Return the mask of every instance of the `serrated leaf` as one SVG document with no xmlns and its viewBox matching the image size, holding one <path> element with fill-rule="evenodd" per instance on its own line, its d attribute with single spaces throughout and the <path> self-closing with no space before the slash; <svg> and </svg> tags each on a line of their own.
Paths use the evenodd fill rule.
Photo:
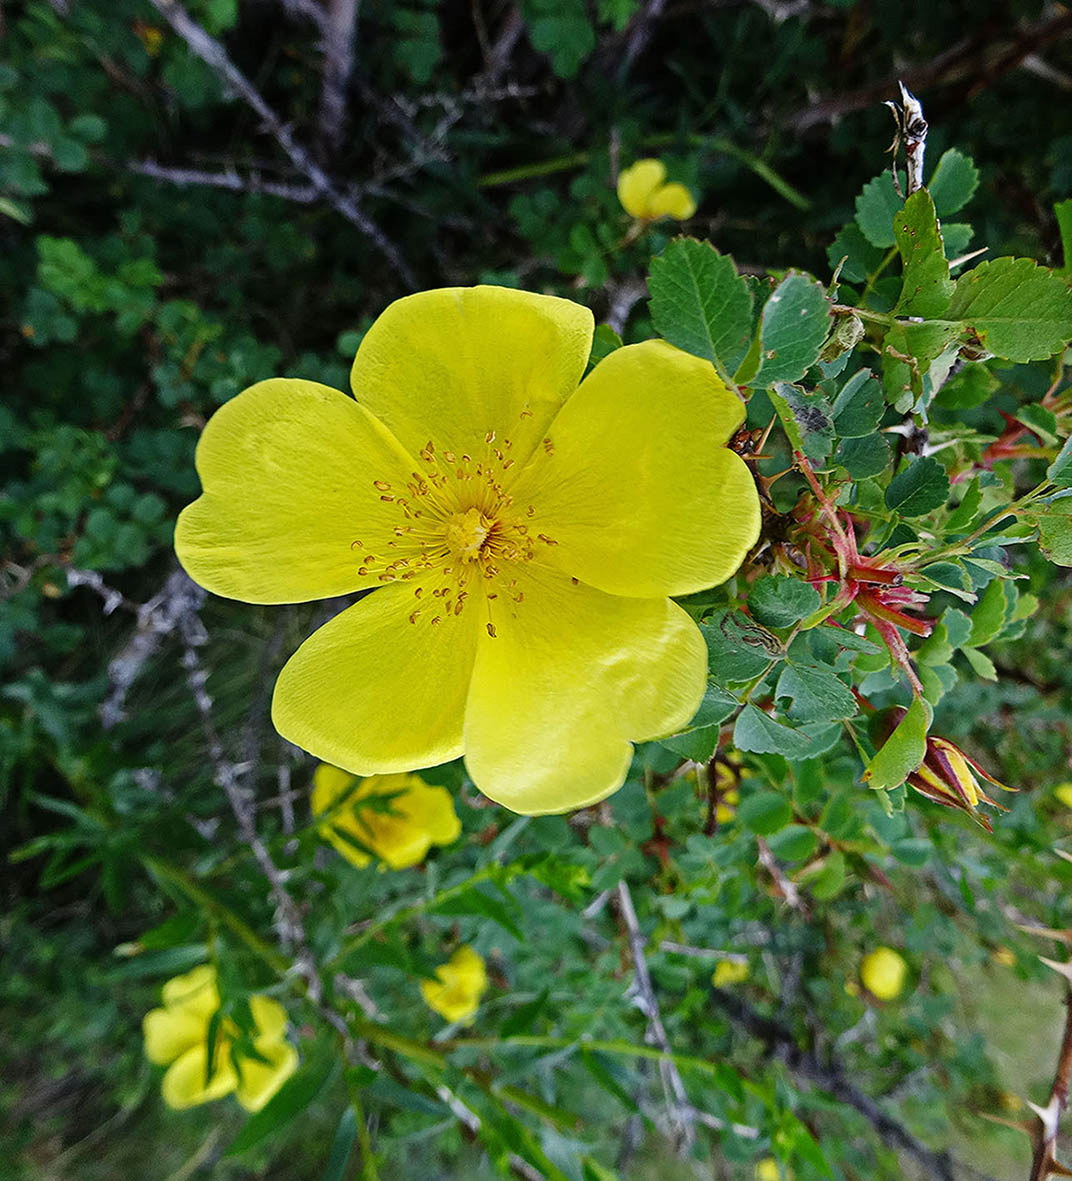
<svg viewBox="0 0 1072 1181">
<path fill-rule="evenodd" d="M 949 532 L 954 533 L 968 530 L 978 514 L 982 499 L 982 494 L 979 480 L 976 476 L 968 486 L 959 504 L 950 514 L 946 522 L 946 527 Z"/>
<path fill-rule="evenodd" d="M 1055 446 L 1058 440 L 1056 415 L 1039 404 L 1030 404 L 1019 408 L 1016 413 L 1016 419 L 1031 430 L 1041 441 L 1044 446 Z"/>
<path fill-rule="evenodd" d="M 740 612 L 722 611 L 704 620 L 700 627 L 708 647 L 710 674 L 715 681 L 722 685 L 748 682 L 765 671 L 775 659 L 780 659 L 783 654 L 781 646 L 773 635 L 750 620 Z"/>
<path fill-rule="evenodd" d="M 974 235 L 974 228 L 969 223 L 942 223 L 941 232 L 946 258 L 952 261 L 960 258 L 967 250 Z"/>
<path fill-rule="evenodd" d="M 931 708 L 919 698 L 914 698 L 902 720 L 862 773 L 863 781 L 874 790 L 887 790 L 898 786 L 922 764 L 926 751 L 926 737 L 931 718 Z"/>
<path fill-rule="evenodd" d="M 1056 486 L 1064 488 L 1072 487 L 1072 437 L 1070 437 L 1063 446 L 1057 456 L 1047 469 L 1047 479 Z"/>
<path fill-rule="evenodd" d="M 524 941 L 524 933 L 515 921 L 510 910 L 500 899 L 487 894 L 475 887 L 470 887 L 457 894 L 445 899 L 434 907 L 434 913 L 453 916 L 476 915 L 487 918 L 496 923 L 520 941 Z M 512 899 L 514 903 L 513 910 L 519 910 L 518 904 Z"/>
<path fill-rule="evenodd" d="M 759 579 L 749 588 L 747 600 L 750 612 L 758 622 L 768 627 L 787 628 L 805 618 L 819 607 L 821 600 L 819 593 L 808 583 L 799 578 L 786 575 L 769 575 Z"/>
<path fill-rule="evenodd" d="M 685 351 L 719 364 L 731 374 L 747 350 L 752 330 L 752 291 L 735 269 L 732 259 L 720 253 L 707 242 L 681 237 L 671 241 L 661 255 L 652 260 L 649 281 L 651 315 L 655 328 L 666 340 Z"/>
<path fill-rule="evenodd" d="M 1037 526 L 1039 533 L 1039 548 L 1046 557 L 1055 564 L 1063 566 L 1072 566 L 1072 497 L 1065 497 L 1045 505 L 1036 505 L 1027 519 Z"/>
<path fill-rule="evenodd" d="M 851 478 L 858 480 L 874 476 L 887 468 L 892 458 L 892 451 L 883 435 L 873 434 L 863 437 L 846 439 L 841 442 L 835 457 L 836 461 L 844 467 Z"/>
<path fill-rule="evenodd" d="M 779 860 L 793 862 L 804 861 L 813 855 L 818 847 L 818 838 L 812 830 L 802 825 L 790 824 L 772 835 L 769 843 L 772 851 Z"/>
<path fill-rule="evenodd" d="M 833 405 L 833 421 L 836 434 L 841 438 L 856 438 L 872 434 L 877 428 L 885 410 L 885 402 L 881 386 L 870 370 L 864 369 L 859 371 L 850 378 L 839 393 Z"/>
<path fill-rule="evenodd" d="M 893 219 L 903 206 L 905 200 L 896 192 L 891 171 L 887 170 L 865 185 L 855 202 L 857 224 L 867 241 L 874 247 L 887 248 L 895 245 Z"/>
<path fill-rule="evenodd" d="M 708 760 L 717 748 L 721 723 L 732 714 L 739 705 L 738 699 L 710 681 L 699 709 L 686 730 L 661 740 L 661 744 L 683 757 L 699 762 Z"/>
<path fill-rule="evenodd" d="M 946 317 L 971 328 L 987 349 L 999 357 L 1016 362 L 1045 359 L 1061 351 L 1072 336 L 1072 291 L 1062 279 L 1028 259 L 1007 257 L 982 263 L 958 279 Z"/>
<path fill-rule="evenodd" d="M 833 271 L 841 263 L 840 279 L 859 284 L 865 282 L 869 274 L 876 270 L 882 261 L 883 251 L 870 243 L 864 235 L 856 221 L 852 221 L 842 228 L 827 250 L 827 258 Z"/>
<path fill-rule="evenodd" d="M 895 314 L 938 318 L 948 308 L 954 285 L 949 276 L 949 268 L 933 202 L 927 190 L 920 190 L 908 197 L 903 209 L 894 216 L 894 230 L 896 242 L 904 267 L 902 294 L 894 310 Z"/>
<path fill-rule="evenodd" d="M 942 154 L 927 187 L 938 215 L 944 217 L 956 212 L 964 206 L 974 194 L 978 185 L 979 173 L 972 159 L 953 147 Z"/>
<path fill-rule="evenodd" d="M 820 390 L 807 390 L 781 382 L 766 392 L 786 433 L 793 451 L 802 451 L 813 464 L 821 465 L 829 454 L 833 443 L 834 429 L 830 404 Z"/>
<path fill-rule="evenodd" d="M 788 698 L 793 702 L 788 715 L 794 720 L 804 722 L 833 721 L 850 718 L 858 712 L 858 706 L 852 692 L 831 669 L 818 664 L 786 663 L 777 684 L 776 699 Z"/>
<path fill-rule="evenodd" d="M 997 671 L 993 662 L 986 654 L 979 650 L 971 647 L 966 647 L 962 649 L 963 654 L 978 677 L 993 682 L 997 681 Z"/>
<path fill-rule="evenodd" d="M 949 494 L 950 482 L 944 467 L 932 457 L 920 457 L 912 462 L 892 479 L 885 493 L 886 507 L 908 517 L 920 516 L 945 504 Z"/>
<path fill-rule="evenodd" d="M 822 285 L 803 274 L 789 274 L 768 298 L 762 312 L 758 337 L 757 369 L 749 373 L 751 355 L 735 378 L 738 382 L 758 388 L 767 388 L 775 383 L 797 381 L 817 361 L 828 333 L 831 315 L 829 302 Z"/>
<path fill-rule="evenodd" d="M 780 754 L 791 760 L 807 759 L 816 753 L 811 739 L 808 735 L 777 722 L 749 703 L 738 717 L 734 730 L 733 741 L 736 748 L 743 751 Z"/>
<path fill-rule="evenodd" d="M 1062 243 L 1063 265 L 1060 269 L 1065 276 L 1072 274 L 1072 197 L 1056 204 L 1054 208 Z"/>
</svg>

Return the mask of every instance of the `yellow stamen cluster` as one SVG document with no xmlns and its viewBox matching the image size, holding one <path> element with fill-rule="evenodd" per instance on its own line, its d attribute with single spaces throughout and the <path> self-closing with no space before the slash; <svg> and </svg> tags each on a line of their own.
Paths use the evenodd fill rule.
<svg viewBox="0 0 1072 1181">
<path fill-rule="evenodd" d="M 431 440 L 419 452 L 421 466 L 402 489 L 380 479 L 372 481 L 381 501 L 396 506 L 403 521 L 395 526 L 388 556 L 370 555 L 361 539 L 352 543 L 361 575 L 376 574 L 379 582 L 412 581 L 418 604 L 408 617 L 413 625 L 425 614 L 432 625 L 439 625 L 447 615 L 460 615 L 471 595 L 483 596 L 488 608 L 487 634 L 497 636 L 491 617 L 493 601 L 504 595 L 518 605 L 525 598 L 509 566 L 534 560 L 540 546 L 557 546 L 555 539 L 542 532 L 534 532 L 528 523 L 537 513 L 534 505 L 516 505 L 509 491 L 510 471 L 516 466 L 510 438 L 497 445 L 495 431 L 487 431 L 479 456 L 438 449 Z M 542 440 L 543 453 L 553 454 L 553 441 L 549 437 Z"/>
</svg>

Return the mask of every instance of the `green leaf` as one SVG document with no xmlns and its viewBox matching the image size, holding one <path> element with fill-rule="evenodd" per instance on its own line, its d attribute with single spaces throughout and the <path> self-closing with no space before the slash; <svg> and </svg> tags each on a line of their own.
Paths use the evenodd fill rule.
<svg viewBox="0 0 1072 1181">
<path fill-rule="evenodd" d="M 948 498 L 950 487 L 949 477 L 942 465 L 932 457 L 920 457 L 912 462 L 892 479 L 885 492 L 885 503 L 888 508 L 908 517 L 920 516 L 945 504 Z"/>
<path fill-rule="evenodd" d="M 734 744 L 739 750 L 760 753 L 780 754 L 791 760 L 807 759 L 815 752 L 812 741 L 807 734 L 779 723 L 749 703 L 739 716 L 735 725 L 733 739 Z"/>
<path fill-rule="evenodd" d="M 979 647 L 988 643 L 1000 633 L 1005 624 L 1008 611 L 1008 600 L 1006 594 L 1006 588 L 1000 578 L 995 578 L 986 588 L 971 614 L 971 630 L 969 642 L 972 647 Z"/>
<path fill-rule="evenodd" d="M 845 439 L 841 442 L 835 457 L 836 462 L 844 467 L 851 478 L 861 480 L 877 474 L 887 468 L 892 458 L 892 452 L 884 436 L 876 434 L 862 437 Z"/>
<path fill-rule="evenodd" d="M 828 332 L 831 312 L 824 289 L 817 281 L 800 274 L 789 274 L 778 286 L 764 305 L 759 332 L 758 369 L 752 374 L 737 373 L 736 381 L 758 388 L 767 388 L 777 382 L 792 382 L 798 380 L 817 361 Z"/>
<path fill-rule="evenodd" d="M 885 402 L 881 386 L 869 369 L 862 369 L 852 376 L 841 389 L 833 405 L 833 421 L 836 434 L 841 438 L 857 438 L 873 434 L 882 418 L 885 410 Z"/>
<path fill-rule="evenodd" d="M 962 223 L 945 223 L 940 226 L 946 258 L 952 261 L 960 258 L 967 250 L 974 235 L 974 229 L 970 224 Z"/>
<path fill-rule="evenodd" d="M 919 190 L 908 198 L 903 209 L 894 216 L 895 239 L 904 265 L 902 293 L 894 310 L 895 314 L 925 317 L 940 317 L 949 306 L 954 286 L 949 274 L 949 267 L 931 196 L 926 190 Z"/>
<path fill-rule="evenodd" d="M 1065 488 L 1072 487 L 1072 436 L 1064 444 L 1056 458 L 1049 466 L 1046 474 L 1049 481 L 1059 487 Z"/>
<path fill-rule="evenodd" d="M 1063 259 L 1063 265 L 1060 272 L 1066 276 L 1072 274 L 1072 197 L 1056 204 L 1054 208 L 1062 243 Z"/>
<path fill-rule="evenodd" d="M 780 860 L 792 862 L 804 861 L 812 856 L 818 847 L 818 839 L 813 831 L 802 825 L 791 824 L 774 833 L 769 842 L 771 850 Z"/>
<path fill-rule="evenodd" d="M 776 688 L 776 698 L 788 698 L 793 702 L 789 714 L 793 720 L 803 722 L 832 721 L 850 718 L 858 712 L 858 706 L 852 692 L 837 676 L 831 668 L 815 664 L 789 662 L 784 667 Z"/>
<path fill-rule="evenodd" d="M 607 324 L 598 324 L 594 331 L 592 347 L 589 360 L 589 366 L 593 367 L 611 353 L 621 347 L 623 343 L 621 338 L 617 332 Z"/>
<path fill-rule="evenodd" d="M 343 1112 L 336 1129 L 327 1165 L 322 1176 L 322 1181 L 343 1181 L 347 1164 L 349 1160 L 357 1134 L 356 1118 L 353 1108 L 348 1106 Z"/>
<path fill-rule="evenodd" d="M 829 454 L 833 444 L 834 432 L 831 406 L 820 390 L 806 390 L 790 384 L 779 383 L 766 391 L 794 451 L 801 451 L 815 464 L 822 464 Z"/>
<path fill-rule="evenodd" d="M 951 512 L 946 521 L 946 529 L 952 533 L 967 531 L 975 519 L 981 506 L 982 494 L 979 480 L 976 476 L 971 482 L 966 489 L 959 505 Z"/>
<path fill-rule="evenodd" d="M 775 791 L 761 791 L 744 797 L 740 804 L 738 814 L 742 823 L 757 835 L 765 836 L 777 832 L 792 821 L 792 808 L 790 802 L 782 793 Z"/>
<path fill-rule="evenodd" d="M 550 992 L 549 987 L 545 987 L 538 996 L 519 1007 L 505 1019 L 499 1030 L 499 1037 L 508 1037 L 529 1032 L 548 1003 Z"/>
<path fill-rule="evenodd" d="M 536 50 L 549 55 L 555 73 L 561 78 L 573 78 L 581 64 L 596 47 L 596 36 L 586 11 L 584 0 L 522 0 L 521 11 L 528 26 L 529 39 Z"/>
<path fill-rule="evenodd" d="M 1072 291 L 1062 279 L 1028 259 L 1007 257 L 980 264 L 957 281 L 951 305 L 946 314 L 949 320 L 960 321 L 976 334 L 986 349 L 1001 358 L 1017 362 L 1045 359 L 1061 351 L 1072 336 Z"/>
<path fill-rule="evenodd" d="M 894 186 L 892 173 L 887 170 L 864 186 L 855 203 L 857 222 L 864 236 L 872 246 L 882 248 L 893 247 L 896 242 L 893 227 L 893 219 L 903 206 L 904 200 L 897 192 Z"/>
<path fill-rule="evenodd" d="M 898 786 L 921 765 L 926 753 L 926 737 L 931 718 L 931 709 L 921 698 L 914 698 L 904 717 L 882 747 L 876 754 L 862 774 L 863 781 L 874 790 L 887 790 Z"/>
<path fill-rule="evenodd" d="M 772 663 L 783 655 L 781 646 L 773 635 L 750 620 L 740 612 L 723 611 L 711 616 L 700 625 L 708 647 L 710 675 L 721 685 L 737 684 L 749 681 L 763 673 Z"/>
<path fill-rule="evenodd" d="M 983 652 L 975 648 L 966 647 L 961 650 L 977 676 L 985 680 L 996 682 L 998 678 L 996 668 L 992 660 Z"/>
<path fill-rule="evenodd" d="M 503 902 L 475 887 L 470 887 L 444 900 L 434 907 L 433 912 L 445 915 L 478 915 L 487 918 L 496 923 L 520 941 L 524 941 L 524 934 Z M 520 909 L 515 900 L 511 899 L 515 912 Z"/>
<path fill-rule="evenodd" d="M 869 274 L 875 271 L 881 263 L 883 256 L 882 250 L 872 245 L 864 235 L 856 221 L 852 221 L 843 227 L 827 250 L 827 257 L 832 270 L 844 260 L 839 279 L 858 284 L 865 282 Z"/>
<path fill-rule="evenodd" d="M 739 704 L 738 699 L 720 688 L 714 682 L 709 682 L 701 706 L 687 729 L 677 734 L 661 740 L 661 744 L 683 757 L 699 762 L 708 760 L 717 748 L 721 723 L 732 714 Z"/>
<path fill-rule="evenodd" d="M 1053 563 L 1063 566 L 1072 566 L 1072 496 L 1067 496 L 1053 501 L 1046 505 L 1036 505 L 1029 516 L 1024 516 L 1038 527 L 1040 551 Z"/>
<path fill-rule="evenodd" d="M 730 257 L 720 254 L 710 243 L 680 236 L 671 241 L 661 255 L 652 260 L 649 281 L 651 317 L 655 328 L 666 340 L 685 351 L 719 364 L 731 374 L 747 350 L 752 327 L 752 294 L 747 283 L 738 274 Z"/>
<path fill-rule="evenodd" d="M 979 173 L 970 157 L 953 148 L 943 153 L 931 177 L 927 187 L 935 209 L 940 217 L 945 217 L 960 210 L 972 197 L 978 185 Z"/>
<path fill-rule="evenodd" d="M 323 1088 L 334 1068 L 334 1061 L 328 1057 L 302 1068 L 288 1079 L 280 1089 L 261 1110 L 250 1116 L 241 1130 L 224 1152 L 224 1157 L 232 1157 L 248 1151 L 274 1132 L 283 1127 L 309 1106 Z"/>
<path fill-rule="evenodd" d="M 808 583 L 802 579 L 786 575 L 768 575 L 757 580 L 748 591 L 747 603 L 752 616 L 760 623 L 768 627 L 779 628 L 788 628 L 805 618 L 819 607 L 821 600 L 819 593 Z"/>
</svg>

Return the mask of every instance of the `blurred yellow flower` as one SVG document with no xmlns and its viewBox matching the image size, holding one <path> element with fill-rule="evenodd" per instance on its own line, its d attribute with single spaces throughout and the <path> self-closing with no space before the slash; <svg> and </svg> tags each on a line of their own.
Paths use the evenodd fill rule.
<svg viewBox="0 0 1072 1181">
<path fill-rule="evenodd" d="M 1067 807 L 1072 808 L 1072 782 L 1067 782 L 1059 785 L 1054 788 L 1054 794 L 1058 801 Z"/>
<path fill-rule="evenodd" d="M 426 855 L 431 845 L 448 845 L 458 838 L 462 830 L 450 795 L 444 788 L 426 785 L 418 776 L 403 774 L 372 776 L 358 782 L 357 776 L 327 764 L 320 764 L 314 773 L 311 807 L 316 817 L 331 812 L 317 830 L 348 860 L 359 868 L 368 865 L 373 854 L 391 869 L 404 869 L 418 864 Z M 376 807 L 371 806 L 369 797 L 380 797 Z M 365 853 L 353 841 L 369 851 Z"/>
<path fill-rule="evenodd" d="M 906 962 L 898 952 L 886 946 L 881 946 L 863 957 L 860 966 L 860 978 L 865 988 L 877 999 L 887 1001 L 897 998 L 903 991 L 908 971 Z"/>
<path fill-rule="evenodd" d="M 480 999 L 488 984 L 485 963 L 482 957 L 469 946 L 462 945 L 447 963 L 438 966 L 435 970 L 435 979 L 421 980 L 420 987 L 422 997 L 430 1008 L 450 1022 L 469 1021 L 475 1016 L 479 1006 Z"/>
<path fill-rule="evenodd" d="M 272 712 L 277 730 L 321 759 L 358 775 L 403 772 L 465 756 L 470 777 L 487 796 L 522 814 L 563 812 L 597 802 L 622 786 L 635 742 L 672 734 L 688 723 L 702 699 L 707 675 L 706 645 L 691 618 L 669 598 L 717 585 L 734 573 L 758 536 L 760 515 L 755 485 L 744 462 L 725 445 L 744 418 L 744 406 L 708 363 L 655 340 L 612 351 L 578 386 L 592 350 L 593 320 L 588 310 L 566 300 L 495 287 L 427 291 L 392 303 L 365 335 L 352 370 L 356 400 L 313 382 L 283 379 L 260 382 L 225 404 L 206 425 L 196 453 L 204 494 L 180 515 L 174 543 L 181 562 L 194 580 L 218 594 L 254 603 L 297 602 L 380 588 L 324 625 L 289 659 L 276 684 Z"/>
<path fill-rule="evenodd" d="M 202 965 L 163 984 L 163 1007 L 151 1010 L 143 1019 L 145 1054 L 152 1063 L 168 1067 L 162 1082 L 162 1096 L 170 1108 L 184 1109 L 234 1093 L 240 1104 L 250 1112 L 260 1111 L 298 1066 L 298 1054 L 286 1038 L 287 1011 L 278 1002 L 264 995 L 253 995 L 248 1000 L 255 1027 L 251 1042 L 257 1058 L 241 1053 L 236 1045 L 242 1033 L 230 1017 L 219 1022 L 214 1043 L 212 1067 L 208 1069 L 208 1045 L 210 1022 L 221 1006 L 215 967 Z"/>
<path fill-rule="evenodd" d="M 719 962 L 712 975 L 712 983 L 717 987 L 726 987 L 741 983 L 748 979 L 750 974 L 749 963 L 726 959 Z"/>
<path fill-rule="evenodd" d="M 757 1162 L 754 1172 L 755 1181 L 793 1181 L 793 1171 L 787 1168 L 783 1170 L 774 1158 L 768 1157 Z"/>
<path fill-rule="evenodd" d="M 690 218 L 696 212 L 697 204 L 691 192 L 682 184 L 675 182 L 666 183 L 666 169 L 661 160 L 650 158 L 638 161 L 620 173 L 617 186 L 617 194 L 622 207 L 630 216 L 643 221 L 653 221 L 665 217 L 683 220 Z"/>
</svg>

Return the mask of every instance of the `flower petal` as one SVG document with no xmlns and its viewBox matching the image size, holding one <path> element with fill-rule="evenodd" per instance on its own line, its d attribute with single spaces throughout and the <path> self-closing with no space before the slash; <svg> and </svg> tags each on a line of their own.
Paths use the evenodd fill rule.
<svg viewBox="0 0 1072 1181">
<path fill-rule="evenodd" d="M 350 378 L 356 399 L 383 422 L 414 455 L 432 440 L 439 452 L 484 454 L 486 435 L 494 430 L 500 448 L 510 438 L 513 458 L 520 463 L 529 456 L 562 403 L 574 392 L 588 362 L 593 332 L 593 317 L 586 308 L 564 299 L 491 286 L 424 291 L 393 302 L 372 325 L 359 347 Z"/>
<path fill-rule="evenodd" d="M 688 219 L 696 212 L 697 206 L 695 198 L 687 187 L 677 182 L 672 182 L 661 186 L 652 193 L 648 203 L 650 218 L 656 218 L 667 216 L 680 220 Z"/>
<path fill-rule="evenodd" d="M 181 564 L 197 583 L 222 596 L 255 603 L 284 603 L 329 597 L 377 585 L 388 546 L 403 518 L 396 504 L 381 499 L 393 489 L 404 489 L 415 464 L 378 420 L 340 391 L 308 381 L 274 379 L 253 385 L 220 408 L 205 427 L 197 448 L 197 466 L 205 493 L 179 516 L 174 544 Z"/>
<path fill-rule="evenodd" d="M 346 796 L 346 802 L 318 825 L 318 832 L 326 840 L 347 860 L 359 868 L 367 866 L 373 859 L 345 838 L 344 834 L 352 836 L 363 845 L 369 846 L 371 834 L 358 822 L 351 803 L 356 796 L 357 775 L 325 763 L 320 763 L 314 773 L 310 806 L 315 817 L 330 812 L 337 801 Z"/>
<path fill-rule="evenodd" d="M 274 690 L 272 720 L 281 735 L 325 761 L 357 774 L 391 772 L 444 763 L 461 754 L 463 715 L 475 654 L 477 632 L 483 625 L 475 602 L 455 616 L 427 594 L 419 602 L 409 581 L 386 586 L 335 617 L 306 640 L 283 668 Z"/>
<path fill-rule="evenodd" d="M 255 1048 L 268 1062 L 262 1062 L 252 1058 L 244 1057 L 240 1060 L 241 1075 L 235 1090 L 237 1100 L 247 1111 L 256 1112 L 262 1109 L 298 1067 L 298 1052 L 289 1042 L 265 1038 L 255 1041 Z"/>
<path fill-rule="evenodd" d="M 653 216 L 648 205 L 653 193 L 662 185 L 666 175 L 666 168 L 659 159 L 647 158 L 638 161 L 620 173 L 617 185 L 617 195 L 622 206 L 630 216 L 640 219 L 647 219 Z"/>
<path fill-rule="evenodd" d="M 286 1008 L 275 999 L 262 994 L 255 994 L 249 998 L 249 1004 L 256 1028 L 258 1039 L 269 1041 L 278 1041 L 284 1039 L 288 1018 Z"/>
<path fill-rule="evenodd" d="M 209 964 L 201 964 L 186 973 L 168 980 L 162 987 L 162 998 L 166 1009 L 184 1013 L 201 1021 L 206 1028 L 209 1021 L 220 1006 L 220 998 L 217 985 L 217 975 L 215 967 Z"/>
<path fill-rule="evenodd" d="M 207 1023 L 184 1009 L 155 1008 L 144 1015 L 142 1025 L 146 1057 L 155 1065 L 168 1065 L 187 1051 L 206 1039 Z"/>
<path fill-rule="evenodd" d="M 531 815 L 568 811 L 591 804 L 609 795 L 623 784 L 632 756 L 631 742 L 670 734 L 687 723 L 700 704 L 706 682 L 706 648 L 698 629 L 684 611 L 666 599 L 640 599 L 612 596 L 531 564 L 519 581 L 524 602 L 495 611 L 496 638 L 481 638 L 466 714 L 465 737 L 467 767 L 481 792 L 512 810 Z"/>
<path fill-rule="evenodd" d="M 710 364 L 657 340 L 617 349 L 598 364 L 548 429 L 553 448 L 542 449 L 520 476 L 512 492 L 518 502 L 534 504 L 539 529 L 559 544 L 542 552 L 545 559 L 571 575 L 612 594 L 646 597 L 687 594 L 722 582 L 735 572 L 760 533 L 759 497 L 746 464 L 724 446 L 746 415 L 740 399 L 723 385 Z"/>
<path fill-rule="evenodd" d="M 207 1083 L 205 1079 L 207 1056 L 207 1046 L 203 1041 L 182 1055 L 169 1067 L 162 1081 L 162 1096 L 167 1105 L 175 1109 L 184 1109 L 211 1101 L 230 1093 L 237 1086 L 238 1080 L 230 1060 L 228 1047 L 217 1044 L 217 1067 Z"/>
</svg>

